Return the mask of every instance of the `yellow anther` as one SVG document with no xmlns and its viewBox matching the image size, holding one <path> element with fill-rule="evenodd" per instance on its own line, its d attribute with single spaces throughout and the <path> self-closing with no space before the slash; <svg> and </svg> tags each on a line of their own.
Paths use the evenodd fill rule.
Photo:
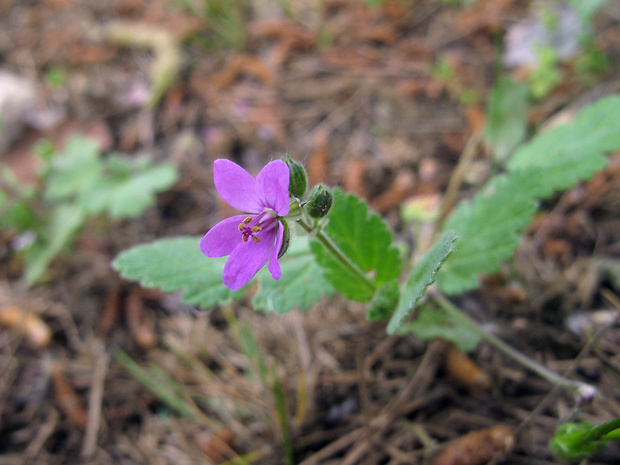
<svg viewBox="0 0 620 465">
<path fill-rule="evenodd" d="M 248 236 L 244 234 L 243 236 L 242 234 L 242 240 L 243 242 L 247 242 L 248 240 Z"/>
<path fill-rule="evenodd" d="M 243 224 L 247 224 L 251 222 L 253 217 L 249 216 L 247 217 L 243 220 Z"/>
<path fill-rule="evenodd" d="M 253 241 L 257 243 L 260 242 L 260 238 L 257 236 L 253 236 L 251 237 Z"/>
<path fill-rule="evenodd" d="M 258 232 L 262 231 L 262 228 L 259 226 L 253 226 L 252 228 L 251 226 L 251 231 L 254 232 Z"/>
<path fill-rule="evenodd" d="M 245 222 L 244 224 L 243 222 L 239 224 L 238 229 L 241 233 L 242 232 L 245 226 Z"/>
</svg>

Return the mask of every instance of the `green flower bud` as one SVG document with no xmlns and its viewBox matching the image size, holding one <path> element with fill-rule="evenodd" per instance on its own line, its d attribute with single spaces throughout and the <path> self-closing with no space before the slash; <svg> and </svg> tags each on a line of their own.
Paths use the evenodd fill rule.
<svg viewBox="0 0 620 465">
<path fill-rule="evenodd" d="M 306 193 L 308 184 L 306 171 L 302 164 L 291 159 L 289 155 L 283 158 L 289 169 L 289 195 L 302 199 Z"/>
<path fill-rule="evenodd" d="M 279 259 L 285 254 L 289 247 L 290 243 L 290 229 L 287 222 L 282 220 L 281 223 L 283 227 L 283 239 L 277 258 Z"/>
<path fill-rule="evenodd" d="M 321 184 L 317 184 L 312 189 L 308 197 L 307 207 L 306 211 L 312 218 L 317 219 L 324 217 L 328 213 L 332 206 L 333 202 L 333 195 L 327 187 Z"/>
</svg>

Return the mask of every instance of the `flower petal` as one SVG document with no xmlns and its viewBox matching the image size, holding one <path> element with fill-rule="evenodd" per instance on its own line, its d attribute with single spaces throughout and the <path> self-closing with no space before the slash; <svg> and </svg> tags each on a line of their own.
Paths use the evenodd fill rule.
<svg viewBox="0 0 620 465">
<path fill-rule="evenodd" d="M 200 242 L 200 250 L 208 257 L 219 257 L 229 255 L 242 241 L 241 234 L 238 229 L 239 225 L 248 215 L 236 215 L 220 222 L 210 229 Z"/>
<path fill-rule="evenodd" d="M 232 252 L 224 267 L 223 276 L 223 283 L 232 290 L 236 290 L 242 287 L 253 278 L 256 274 L 267 262 L 272 254 L 275 241 L 275 230 L 270 230 L 261 235 L 261 240 L 257 243 L 250 240 L 246 242 L 241 242 Z"/>
<path fill-rule="evenodd" d="M 283 243 L 283 238 L 284 228 L 281 222 L 279 222 L 276 233 L 276 240 L 275 247 L 271 255 L 269 263 L 268 268 L 274 280 L 279 280 L 281 276 L 281 268 L 279 262 L 278 255 Z"/>
<path fill-rule="evenodd" d="M 225 159 L 217 159 L 214 163 L 214 183 L 217 191 L 226 202 L 233 207 L 242 211 L 252 213 L 260 213 L 263 209 L 257 188 L 256 181 L 253 176 L 244 169 L 232 161 Z"/>
<path fill-rule="evenodd" d="M 267 164 L 258 174 L 256 180 L 256 190 L 258 195 L 262 202 L 263 207 L 273 208 L 278 216 L 285 216 L 289 211 L 289 169 L 285 162 L 281 160 L 276 160 Z"/>
</svg>

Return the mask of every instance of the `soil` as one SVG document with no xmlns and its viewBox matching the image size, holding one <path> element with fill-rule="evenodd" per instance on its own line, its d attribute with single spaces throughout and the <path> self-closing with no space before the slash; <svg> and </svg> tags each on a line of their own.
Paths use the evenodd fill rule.
<svg viewBox="0 0 620 465">
<path fill-rule="evenodd" d="M 38 99 L 26 117 L 29 126 L 0 158 L 2 169 L 12 169 L 25 184 L 34 182 L 39 164 L 33 153 L 36 142 L 45 137 L 61 147 L 69 135 L 82 132 L 99 141 L 102 150 L 174 162 L 181 177 L 139 220 L 89 222 L 74 246 L 54 260 L 43 282 L 26 290 L 20 279 L 23 268 L 11 231 L 0 231 L 0 303 L 38 315 L 51 333 L 48 341 L 5 326 L 0 332 L 0 465 L 27 464 L 343 464 L 559 464 L 547 445 L 558 425 L 571 416 L 598 424 L 620 417 L 620 326 L 617 276 L 599 274 L 598 262 L 619 260 L 620 153 L 612 154 L 606 171 L 545 203 L 513 259 L 476 290 L 453 301 L 501 339 L 551 369 L 598 388 L 594 401 L 575 410 L 574 394 L 556 388 L 484 343 L 456 366 L 471 366 L 473 372 L 461 373 L 448 360 L 459 355 L 445 342 L 386 335 L 384 323 L 367 323 L 363 306 L 338 298 L 326 299 L 307 311 L 276 315 L 256 313 L 248 300 L 202 311 L 181 304 L 178 295 L 165 295 L 122 280 L 110 266 L 110 260 L 130 246 L 157 238 L 201 234 L 230 213 L 213 188 L 212 161 L 227 157 L 256 174 L 265 163 L 287 153 L 306 164 L 312 183 L 334 184 L 363 197 L 385 218 L 399 240 L 413 244 L 411 229 L 402 221 L 400 207 L 410 200 L 442 197 L 465 145 L 480 135 L 506 32 L 520 20 L 532 16 L 537 2 L 479 0 L 461 8 L 437 0 L 368 2 L 353 0 L 268 2 L 97 0 L 0 1 L 0 67 L 35 83 Z M 527 117 L 532 130 L 606 94 L 620 91 L 620 4 L 610 1 L 593 19 L 593 46 L 609 59 L 606 70 L 581 80 L 576 57 L 560 63 L 561 79 L 549 94 L 534 103 Z M 471 196 L 498 167 L 480 143 L 471 168 L 459 191 L 458 198 Z M 620 446 L 612 443 L 583 463 L 617 464 Z M 525 65 L 505 71 L 517 79 L 526 79 L 530 70 Z M 168 88 L 161 66 L 175 78 Z M 165 402 L 170 391 L 181 405 Z M 281 412 L 286 412 L 288 428 L 282 430 Z M 290 441 L 294 461 L 285 459 Z"/>
</svg>

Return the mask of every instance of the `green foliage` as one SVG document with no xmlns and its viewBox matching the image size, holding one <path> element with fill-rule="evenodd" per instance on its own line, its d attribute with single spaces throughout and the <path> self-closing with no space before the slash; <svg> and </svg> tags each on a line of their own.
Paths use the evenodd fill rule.
<svg viewBox="0 0 620 465">
<path fill-rule="evenodd" d="M 238 49 L 242 49 L 247 40 L 248 36 L 245 23 L 245 10 L 248 4 L 243 0 L 201 0 L 197 1 L 189 0 L 177 0 L 183 7 L 197 16 L 204 22 L 207 27 L 208 33 L 200 37 L 200 41 L 206 48 L 213 49 L 217 49 L 223 47 L 232 47 Z"/>
<path fill-rule="evenodd" d="M 8 192 L 1 191 L 5 199 L 0 220 L 0 228 L 19 234 L 28 233 L 34 237 L 34 241 L 23 248 L 25 262 L 24 283 L 30 286 L 40 280 L 52 260 L 70 244 L 89 217 L 107 212 L 112 219 L 136 217 L 155 202 L 154 194 L 168 188 L 178 177 L 175 165 L 165 163 L 156 165 L 145 159 L 131 160 L 119 154 L 113 154 L 105 158 L 101 157 L 96 141 L 83 136 L 77 135 L 69 139 L 63 152 L 57 154 L 50 143 L 40 143 L 35 150 L 45 163 L 40 173 L 40 187 L 25 188 L 7 174 L 3 178 L 3 185 Z"/>
<path fill-rule="evenodd" d="M 112 154 L 106 160 L 106 168 L 103 176 L 80 195 L 80 204 L 85 211 L 90 214 L 96 214 L 107 213 L 112 219 L 133 218 L 140 216 L 144 210 L 155 203 L 155 194 L 168 188 L 176 181 L 178 174 L 174 165 L 166 164 L 153 165 L 148 159 L 142 158 L 133 162 L 118 154 Z"/>
<path fill-rule="evenodd" d="M 166 292 L 182 291 L 182 302 L 205 309 L 243 297 L 250 284 L 239 290 L 233 292 L 222 283 L 223 270 L 227 257 L 207 258 L 199 250 L 200 237 L 177 237 L 140 245 L 123 252 L 113 262 L 113 267 L 126 279 L 139 281 L 144 287 L 161 289 Z M 280 259 L 282 270 L 282 278 L 278 281 L 273 280 L 267 269 L 263 269 L 257 276 L 259 290 L 253 298 L 253 303 L 257 309 L 271 312 L 286 313 L 296 306 L 305 309 L 325 295 L 333 295 L 333 290 L 323 277 L 320 269 L 309 251 L 307 238 L 303 237 L 294 239 L 288 253 Z"/>
<path fill-rule="evenodd" d="M 99 156 L 99 149 L 96 141 L 81 135 L 76 135 L 68 140 L 64 151 L 51 158 L 45 194 L 46 198 L 52 201 L 63 200 L 76 196 L 97 182 L 102 176 L 103 164 Z"/>
<path fill-rule="evenodd" d="M 454 243 L 457 238 L 456 234 L 452 231 L 446 231 L 441 236 L 419 261 L 411 271 L 402 291 L 400 299 L 397 307 L 389 322 L 387 329 L 388 334 L 393 334 L 400 326 L 402 321 L 415 307 L 420 298 L 422 297 L 427 287 L 434 282 L 438 270 L 442 264 L 454 249 Z"/>
<path fill-rule="evenodd" d="M 235 298 L 241 298 L 244 294 L 244 288 L 233 292 L 222 283 L 222 273 L 227 257 L 207 259 L 199 250 L 200 237 L 175 237 L 137 246 L 123 252 L 113 261 L 112 266 L 126 279 L 139 281 L 143 287 L 160 289 L 166 292 L 182 291 L 182 301 L 187 304 L 194 305 L 204 308 L 209 308 L 219 303 L 223 303 Z"/>
<path fill-rule="evenodd" d="M 487 109 L 488 121 L 485 128 L 484 137 L 485 142 L 490 148 L 494 159 L 501 163 L 505 161 L 513 151 L 525 138 L 527 129 L 528 93 L 527 86 L 508 78 L 503 78 L 498 80 L 491 92 Z"/>
<path fill-rule="evenodd" d="M 538 207 L 538 201 L 549 196 L 558 190 L 573 187 L 578 181 L 586 179 L 606 165 L 604 154 L 620 148 L 620 132 L 616 124 L 620 119 L 620 96 L 609 96 L 582 110 L 573 122 L 558 126 L 537 136 L 529 143 L 519 148 L 507 163 L 510 173 L 496 176 L 469 202 L 463 202 L 446 221 L 443 229 L 456 231 L 459 238 L 459 244 L 455 251 L 446 261 L 438 278 L 439 287 L 447 294 L 457 294 L 479 287 L 478 274 L 491 273 L 498 270 L 502 261 L 511 257 L 520 240 L 519 234 L 530 222 Z"/>
<path fill-rule="evenodd" d="M 620 131 L 617 126 L 620 119 L 620 96 L 614 95 L 602 99 L 582 109 L 572 122 L 558 126 L 537 136 L 529 143 L 519 148 L 508 162 L 507 167 L 512 174 L 532 170 L 540 181 L 535 193 L 537 198 L 546 198 L 558 190 L 568 189 L 581 180 L 590 178 L 595 172 L 604 168 L 607 162 L 605 154 L 620 148 Z"/>
<path fill-rule="evenodd" d="M 597 428 L 592 423 L 586 422 L 570 422 L 562 425 L 558 428 L 549 443 L 551 450 L 559 457 L 564 460 L 573 461 L 577 461 L 585 459 L 605 446 L 606 438 L 602 435 L 592 434 Z"/>
<path fill-rule="evenodd" d="M 30 286 L 37 282 L 43 275 L 47 269 L 50 263 L 72 240 L 75 234 L 82 227 L 84 220 L 84 213 L 78 206 L 71 204 L 61 204 L 52 210 L 47 220 L 44 228 L 45 236 L 38 239 L 26 253 L 26 268 L 23 279 L 26 286 Z"/>
<path fill-rule="evenodd" d="M 375 293 L 366 310 L 366 318 L 370 321 L 381 321 L 389 318 L 398 303 L 400 296 L 400 288 L 397 279 L 383 284 Z"/>
<path fill-rule="evenodd" d="M 349 259 L 356 266 L 371 279 L 376 288 L 400 276 L 401 262 L 398 250 L 393 244 L 392 234 L 383 220 L 375 213 L 369 212 L 366 202 L 351 194 L 345 195 L 340 190 L 334 189 L 334 205 L 328 215 L 329 221 L 324 230 L 331 239 Z M 325 277 L 335 289 L 350 299 L 366 303 L 373 297 L 375 289 L 371 288 L 333 257 L 323 244 L 316 240 L 311 242 L 311 249 L 319 265 L 324 269 Z"/>
<path fill-rule="evenodd" d="M 413 334 L 420 339 L 429 340 L 433 340 L 439 338 L 452 342 L 460 351 L 469 352 L 475 349 L 480 341 L 480 336 L 464 327 L 459 321 L 455 321 L 446 313 L 434 306 L 425 305 L 420 309 L 419 313 L 415 319 L 409 322 L 404 323 L 397 331 L 398 334 Z"/>
<path fill-rule="evenodd" d="M 552 48 L 548 47 L 544 47 L 539 50 L 537 66 L 531 72 L 529 78 L 529 86 L 531 97 L 539 101 L 550 94 L 563 79 L 563 75 L 559 66 L 556 51 Z"/>
<path fill-rule="evenodd" d="M 330 296 L 334 294 L 334 289 L 323 276 L 323 272 L 310 252 L 307 235 L 294 238 L 288 251 L 280 260 L 282 272 L 281 278 L 277 281 L 271 278 L 269 271 L 265 268 L 258 273 L 259 283 L 259 290 L 253 298 L 252 303 L 256 309 L 268 312 L 285 313 L 297 306 L 303 310 L 307 309 L 314 303 L 318 301 L 324 296 Z"/>
</svg>

